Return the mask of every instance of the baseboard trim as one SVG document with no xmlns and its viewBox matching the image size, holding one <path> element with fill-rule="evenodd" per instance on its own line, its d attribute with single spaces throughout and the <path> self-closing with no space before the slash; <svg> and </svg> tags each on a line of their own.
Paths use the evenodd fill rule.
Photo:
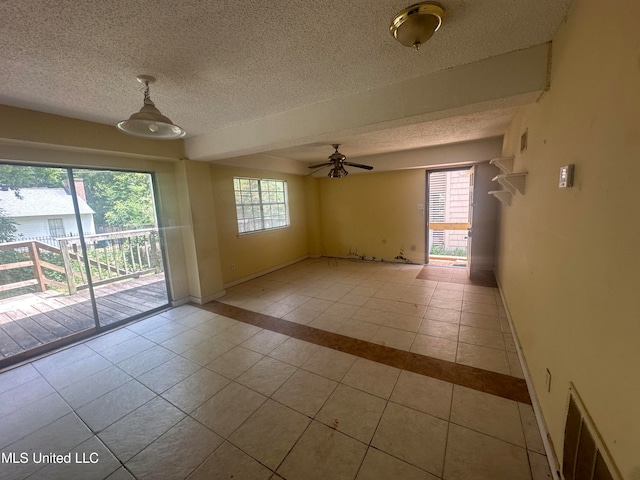
<svg viewBox="0 0 640 480">
<path fill-rule="evenodd" d="M 215 293 L 215 294 L 202 298 L 200 304 L 205 304 L 218 299 L 226 295 L 226 290 L 222 290 L 220 291 Z"/>
<path fill-rule="evenodd" d="M 306 255 L 290 261 L 250 275 L 227 283 L 223 285 L 225 289 L 265 275 L 294 264 L 311 257 Z M 216 299 L 212 298 L 208 301 Z"/>
<path fill-rule="evenodd" d="M 189 297 L 183 297 L 183 298 L 175 300 L 174 299 L 171 303 L 172 307 L 177 307 L 182 305 L 187 304 L 191 302 L 191 298 Z"/>
<path fill-rule="evenodd" d="M 555 480 L 561 480 L 559 464 L 557 456 L 552 444 L 549 433 L 540 405 L 537 394 L 528 367 L 509 308 L 498 276 L 494 274 L 505 311 L 513 336 L 516 349 L 528 389 L 536 419 L 540 432 L 552 475 Z"/>
<path fill-rule="evenodd" d="M 415 262 L 411 260 L 390 259 L 386 258 L 370 257 L 363 256 L 345 255 L 324 255 L 319 258 L 339 259 L 350 260 L 374 263 L 388 263 L 395 264 L 418 265 L 423 265 L 425 264 Z"/>
</svg>

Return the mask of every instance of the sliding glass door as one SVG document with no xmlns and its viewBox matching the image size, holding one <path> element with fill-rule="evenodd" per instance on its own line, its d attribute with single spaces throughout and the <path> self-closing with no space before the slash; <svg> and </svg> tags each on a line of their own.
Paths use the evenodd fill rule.
<svg viewBox="0 0 640 480">
<path fill-rule="evenodd" d="M 167 286 L 154 198 L 153 179 L 149 173 L 79 169 L 72 169 L 77 198 L 86 202 L 93 209 L 92 219 L 87 215 L 83 220 L 83 236 L 69 241 L 69 247 L 83 240 L 100 327 L 110 325 L 167 305 L 168 301 Z"/>
<path fill-rule="evenodd" d="M 169 302 L 161 238 L 159 232 L 152 175 L 148 173 L 13 165 L 0 163 L 0 367 L 167 306 Z"/>
</svg>

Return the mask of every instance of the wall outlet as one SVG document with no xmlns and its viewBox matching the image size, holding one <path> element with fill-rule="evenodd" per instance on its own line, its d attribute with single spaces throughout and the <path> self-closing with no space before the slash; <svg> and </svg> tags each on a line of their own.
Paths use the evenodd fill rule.
<svg viewBox="0 0 640 480">
<path fill-rule="evenodd" d="M 551 373 L 549 369 L 548 368 L 546 369 L 545 384 L 547 392 L 550 392 L 551 388 Z"/>
<path fill-rule="evenodd" d="M 236 269 L 236 265 L 235 263 L 231 263 L 231 270 L 235 270 Z"/>
</svg>

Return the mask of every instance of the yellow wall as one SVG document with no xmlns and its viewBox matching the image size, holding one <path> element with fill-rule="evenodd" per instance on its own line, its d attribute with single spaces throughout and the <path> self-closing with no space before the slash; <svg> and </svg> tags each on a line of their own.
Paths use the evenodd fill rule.
<svg viewBox="0 0 640 480">
<path fill-rule="evenodd" d="M 127 155 L 134 155 L 154 156 L 158 158 L 176 159 L 184 156 L 184 140 L 160 141 L 149 139 L 143 139 L 124 134 L 118 131 L 115 126 L 96 123 L 8 106 L 0 104 L 0 139 L 9 139 L 13 141 L 36 143 L 58 148 L 90 149 L 94 151 L 115 152 Z"/>
<path fill-rule="evenodd" d="M 561 457 L 564 424 L 570 380 L 576 387 L 626 480 L 640 479 L 640 300 L 638 279 L 640 234 L 640 214 L 638 194 L 640 175 L 640 35 L 637 24 L 640 13 L 640 1 L 623 0 L 605 9 L 596 1 L 577 0 L 554 40 L 550 89 L 537 104 L 520 109 L 504 140 L 504 155 L 516 154 L 515 169 L 528 171 L 525 196 L 515 195 L 512 206 L 502 209 L 497 271 L 557 453 Z M 559 167 L 575 163 L 575 187 L 568 189 L 557 188 Z M 520 134 L 528 128 L 528 150 L 519 154 Z M 552 373 L 551 392 L 545 389 L 545 368 Z"/>
<path fill-rule="evenodd" d="M 176 182 L 178 189 L 178 204 L 183 226 L 182 233 L 188 277 L 188 283 L 191 300 L 200 303 L 205 303 L 224 294 L 223 284 L 220 266 L 221 259 L 217 231 L 217 225 L 214 204 L 214 195 L 212 183 L 210 179 L 210 169 L 207 163 L 183 159 L 176 166 Z"/>
<path fill-rule="evenodd" d="M 304 179 L 305 199 L 307 226 L 308 256 L 322 256 L 322 228 L 320 218 L 320 196 L 319 183 L 318 179 L 307 175 Z"/>
<path fill-rule="evenodd" d="M 216 215 L 222 277 L 224 285 L 306 257 L 308 253 L 307 225 L 306 216 L 307 205 L 305 197 L 305 177 L 263 171 L 211 165 L 210 170 Z M 238 235 L 238 231 L 233 184 L 234 176 L 241 176 L 255 178 L 266 178 L 283 180 L 287 182 L 289 201 L 290 226 L 282 229 Z M 235 269 L 231 268 L 235 263 Z"/>
<path fill-rule="evenodd" d="M 392 259 L 399 255 L 402 248 L 404 257 L 418 263 L 423 263 L 425 256 L 425 215 L 417 209 L 417 204 L 425 204 L 425 171 L 420 169 L 391 172 L 356 174 L 340 179 L 323 178 L 319 180 L 322 254 L 332 256 L 345 256 L 356 250 L 359 255 L 387 259 Z"/>
</svg>

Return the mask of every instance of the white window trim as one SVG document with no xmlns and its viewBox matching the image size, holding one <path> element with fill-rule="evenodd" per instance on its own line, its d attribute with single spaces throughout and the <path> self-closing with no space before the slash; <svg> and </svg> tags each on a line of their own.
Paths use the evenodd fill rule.
<svg viewBox="0 0 640 480">
<path fill-rule="evenodd" d="M 238 237 L 247 235 L 251 235 L 259 233 L 267 232 L 289 228 L 291 224 L 288 199 L 288 186 L 286 180 L 270 178 L 240 177 L 234 177 L 234 202 L 236 209 L 236 222 L 238 229 Z M 261 217 L 253 217 L 261 220 L 264 226 L 265 217 L 264 216 L 264 205 L 271 205 L 267 203 L 263 203 L 262 190 L 261 183 L 266 181 L 275 182 L 280 182 L 283 186 L 284 197 L 285 217 L 286 225 L 280 225 L 271 227 L 255 229 L 244 231 L 240 231 L 240 220 L 237 213 L 237 208 L 245 206 L 260 206 L 261 213 Z M 236 196 L 235 180 L 246 180 L 257 181 L 258 183 L 260 202 L 259 204 L 250 204 L 238 203 Z"/>
</svg>

